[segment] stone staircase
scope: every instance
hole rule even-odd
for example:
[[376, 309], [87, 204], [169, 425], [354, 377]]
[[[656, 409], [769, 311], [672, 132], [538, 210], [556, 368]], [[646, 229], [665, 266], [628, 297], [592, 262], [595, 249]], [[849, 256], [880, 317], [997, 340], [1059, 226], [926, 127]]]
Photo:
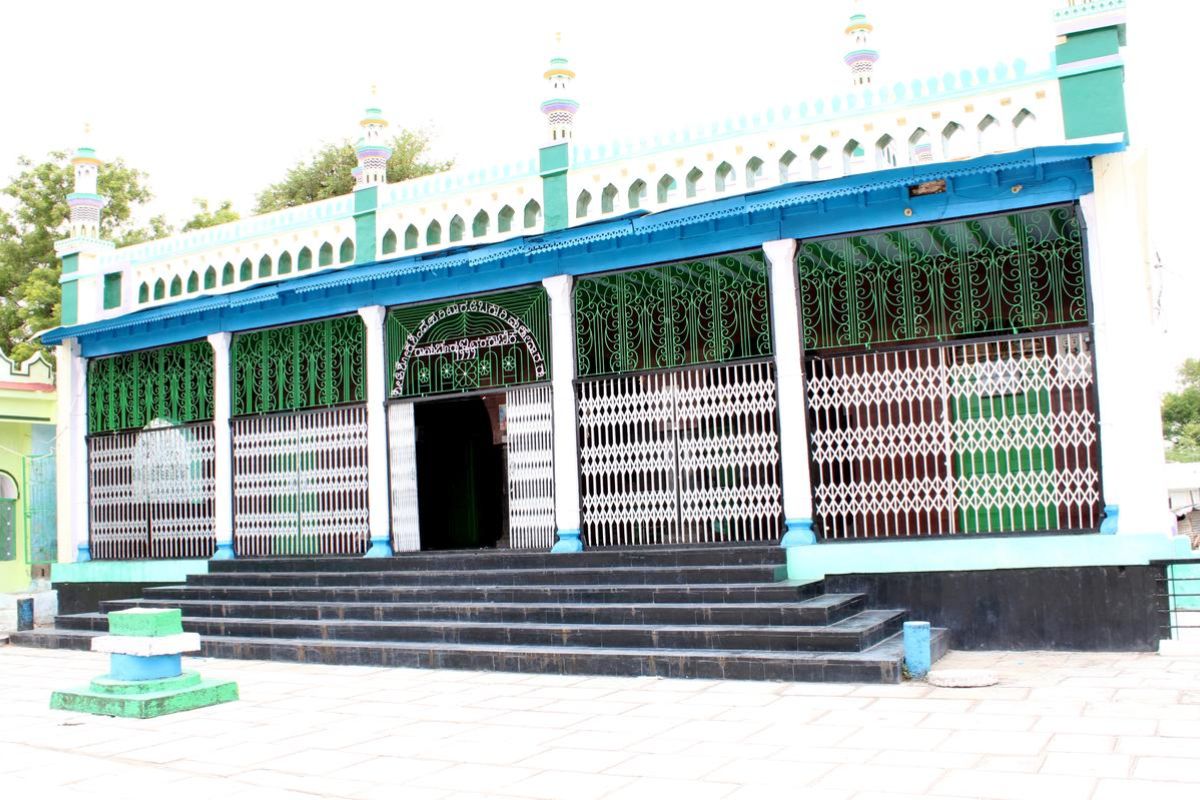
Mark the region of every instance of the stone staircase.
[[[870, 610], [863, 594], [825, 594], [822, 583], [785, 581], [784, 552], [773, 544], [592, 550], [570, 555], [508, 551], [417, 553], [386, 559], [313, 557], [244, 559], [210, 562], [210, 574], [190, 576], [186, 585], [147, 589], [143, 598], [104, 602], [99, 613], [58, 616], [54, 627], [14, 635], [14, 645], [88, 649], [90, 638], [106, 631], [105, 612], [134, 606], [181, 607], [185, 629], [202, 634], [202, 656], [346, 664], [578, 674], [814, 681], [898, 682], [902, 677], [901, 610]], [[947, 650], [947, 631], [933, 631], [934, 659]]]

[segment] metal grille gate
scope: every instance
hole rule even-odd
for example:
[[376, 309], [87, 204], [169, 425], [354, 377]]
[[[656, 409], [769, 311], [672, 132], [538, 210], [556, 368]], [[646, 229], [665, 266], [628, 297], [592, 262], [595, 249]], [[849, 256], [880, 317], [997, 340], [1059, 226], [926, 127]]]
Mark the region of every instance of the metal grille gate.
[[295, 412], [241, 417], [232, 420], [234, 475], [234, 521], [235, 549], [239, 555], [322, 554], [362, 554], [369, 544], [367, 483], [367, 430], [365, 405], [357, 404]]
[[507, 476], [509, 499], [509, 531], [511, 547], [549, 549], [554, 545], [555, 535], [553, 464], [553, 438], [551, 388], [548, 384], [509, 390], [506, 397], [507, 459]]
[[1099, 455], [1092, 355], [1087, 333], [1078, 332], [848, 355], [810, 355], [806, 364], [816, 519], [825, 538], [899, 537], [916, 535], [1096, 528], [1101, 510]]
[[[536, 385], [506, 391], [507, 477], [510, 548], [519, 549], [548, 549], [554, 545], [556, 527], [554, 512], [552, 393], [550, 385]], [[392, 402], [388, 409], [391, 519], [394, 548], [398, 551], [417, 551], [421, 547], [417, 484], [414, 406], [411, 401]]]
[[143, 430], [88, 436], [88, 459], [90, 490], [90, 546], [93, 559], [184, 558], [207, 558], [215, 551], [214, 462], [214, 430], [211, 422], [172, 426], [157, 420]]
[[27, 563], [34, 564], [57, 562], [57, 478], [55, 452], [23, 456], [24, 495], [25, 549]]
[[581, 381], [577, 385], [580, 434], [581, 499], [584, 534], [592, 546], [773, 539], [779, 536], [782, 519], [774, 365], [761, 361]]
[[420, 540], [416, 460], [414, 406], [412, 402], [396, 402], [388, 406], [388, 420], [391, 520], [394, 551], [415, 551], [420, 549]]

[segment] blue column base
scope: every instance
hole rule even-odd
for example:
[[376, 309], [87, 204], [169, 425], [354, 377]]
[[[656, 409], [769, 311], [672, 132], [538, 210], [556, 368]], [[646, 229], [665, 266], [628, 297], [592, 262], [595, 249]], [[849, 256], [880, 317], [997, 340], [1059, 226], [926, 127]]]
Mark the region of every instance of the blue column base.
[[559, 530], [557, 533], [558, 539], [551, 549], [551, 553], [577, 553], [583, 551], [583, 546], [580, 538], [581, 532], [577, 529], [572, 530]]
[[1104, 508], [1104, 518], [1101, 523], [1099, 531], [1102, 534], [1116, 534], [1118, 529], [1119, 505], [1106, 505]]
[[91, 560], [90, 549], [90, 544], [80, 544], [77, 549], [76, 562], [85, 562]]
[[110, 677], [116, 680], [131, 681], [142, 681], [176, 677], [181, 674], [181, 655], [175, 654], [152, 656], [137, 656], [121, 654], [110, 654]]
[[903, 623], [903, 640], [905, 665], [911, 678], [924, 678], [928, 673], [931, 667], [931, 627], [929, 622], [917, 621]]
[[233, 549], [232, 542], [218, 542], [216, 550], [209, 560], [232, 560], [237, 557]]
[[389, 539], [372, 539], [370, 547], [364, 557], [369, 558], [384, 558], [393, 556], [394, 552]]
[[817, 541], [812, 525], [812, 520], [808, 518], [803, 518], [785, 521], [786, 531], [779, 545], [784, 548], [800, 546], [815, 545]]

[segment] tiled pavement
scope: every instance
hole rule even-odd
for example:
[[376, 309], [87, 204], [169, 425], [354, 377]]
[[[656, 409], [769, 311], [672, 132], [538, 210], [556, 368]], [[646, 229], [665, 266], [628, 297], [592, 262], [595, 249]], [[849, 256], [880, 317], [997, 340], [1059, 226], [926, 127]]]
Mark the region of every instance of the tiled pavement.
[[940, 689], [912, 682], [901, 686], [727, 682], [384, 669], [195, 659], [189, 663], [208, 677], [236, 678], [243, 698], [237, 703], [145, 721], [96, 717], [47, 709], [50, 690], [83, 684], [106, 669], [106, 658], [88, 653], [28, 649], [0, 647], [0, 797], [52, 798], [311, 798], [315, 796], [401, 800], [481, 797], [586, 798], [883, 798], [943, 796], [998, 798], [1200, 798], [1200, 659], [1143, 654], [951, 653], [940, 668], [993, 668], [1002, 678], [1000, 686], [971, 690]]

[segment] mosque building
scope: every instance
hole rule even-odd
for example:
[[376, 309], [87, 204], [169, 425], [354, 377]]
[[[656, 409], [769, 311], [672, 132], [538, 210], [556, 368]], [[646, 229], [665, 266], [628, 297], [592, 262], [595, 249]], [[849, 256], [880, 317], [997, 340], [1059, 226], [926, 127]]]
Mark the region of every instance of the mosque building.
[[570, 559], [580, 552], [774, 547], [791, 582], [854, 574], [878, 589], [919, 575], [992, 603], [997, 571], [1011, 570], [1040, 602], [1054, 593], [1064, 570], [1095, 570], [1092, 602], [1126, 602], [1133, 589], [1112, 576], [1182, 554], [1165, 509], [1158, 403], [1144, 352], [1153, 347], [1140, 162], [1131, 147], [1123, 90], [1124, 0], [1079, 0], [1056, 12], [1057, 46], [1048, 64], [1019, 60], [912, 81], [881, 81], [873, 24], [857, 4], [845, 28], [847, 77], [825, 94], [635, 142], [594, 142], [572, 89], [575, 73], [561, 48], [545, 70], [544, 141], [515, 162], [388, 183], [385, 112], [368, 107], [360, 123], [354, 193], [121, 249], [99, 236], [98, 153], [78, 149], [69, 238], [57, 244], [63, 267], [62, 325], [42, 337], [59, 350], [59, 558], [63, 579], [81, 581], [105, 563], [178, 565], [182, 571], [275, 569], [332, 556], [397, 559], [413, 551], [459, 551], [462, 566], [498, 549]]

